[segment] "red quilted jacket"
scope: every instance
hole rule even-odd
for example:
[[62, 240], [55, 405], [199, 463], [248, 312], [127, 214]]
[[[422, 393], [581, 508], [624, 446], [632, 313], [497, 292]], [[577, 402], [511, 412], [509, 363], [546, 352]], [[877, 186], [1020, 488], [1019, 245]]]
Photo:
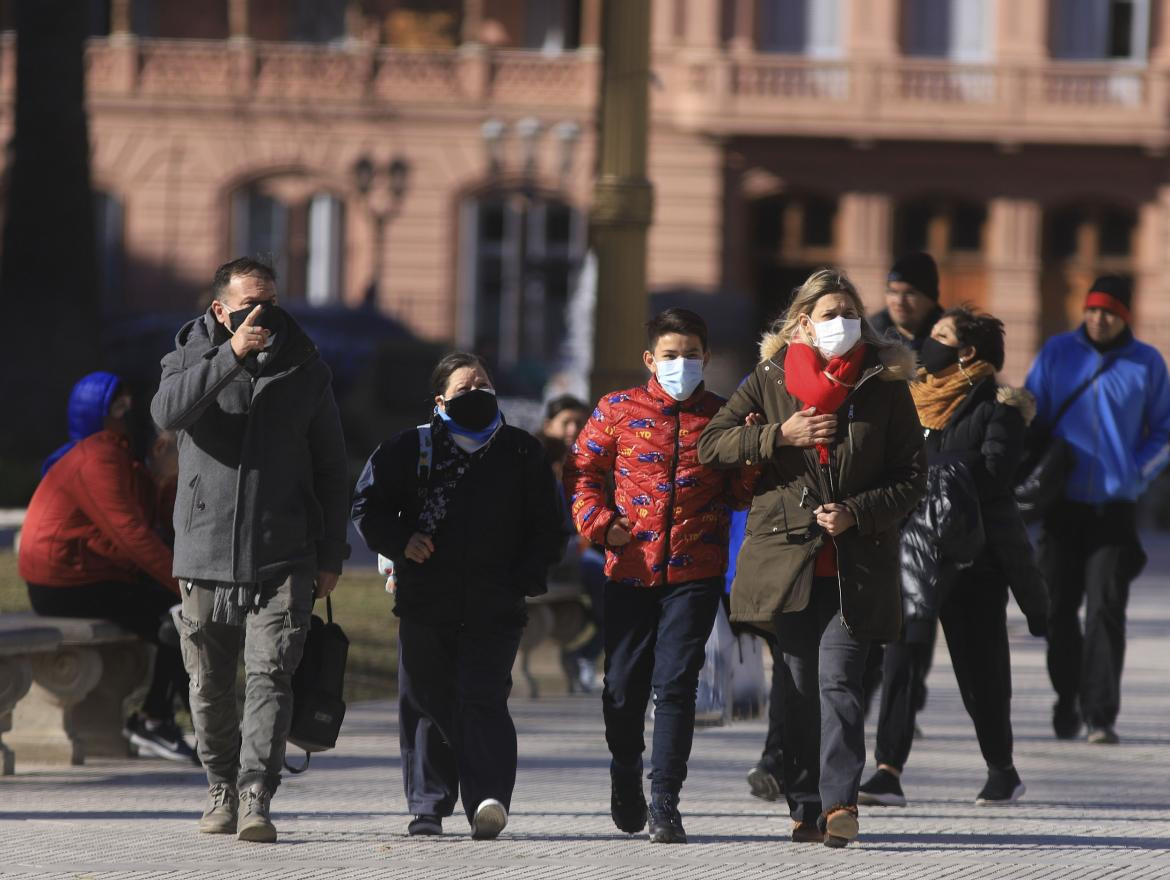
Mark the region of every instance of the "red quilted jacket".
[[132, 457], [127, 440], [105, 429], [82, 440], [48, 470], [31, 499], [22, 530], [18, 563], [21, 577], [28, 582], [48, 587], [73, 586], [105, 581], [136, 582], [142, 572], [178, 595], [178, 584], [172, 576], [173, 553], [152, 528], [156, 492], [146, 468]]
[[[716, 470], [700, 465], [696, 448], [702, 431], [724, 402], [723, 398], [702, 388], [681, 404], [673, 400], [652, 376], [647, 385], [603, 396], [582, 431], [565, 466], [564, 480], [575, 526], [582, 535], [597, 544], [605, 544], [606, 533], [615, 518], [626, 515], [633, 525], [633, 540], [622, 548], [607, 547], [606, 576], [615, 581], [637, 587], [650, 587], [724, 576], [727, 565], [730, 510], [747, 506], [756, 474], [755, 469], [737, 471]], [[612, 477], [614, 488], [612, 503], [606, 486]]]

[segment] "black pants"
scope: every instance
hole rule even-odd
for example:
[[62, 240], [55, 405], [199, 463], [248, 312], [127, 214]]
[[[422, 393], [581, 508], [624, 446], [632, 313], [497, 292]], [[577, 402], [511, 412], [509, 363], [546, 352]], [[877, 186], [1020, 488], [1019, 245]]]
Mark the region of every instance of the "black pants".
[[[928, 692], [926, 683], [932, 664], [938, 628], [936, 624], [929, 627], [927, 640], [911, 642], [910, 646], [915, 653], [915, 661], [913, 670], [912, 691], [915, 712], [920, 712], [925, 708]], [[868, 655], [866, 669], [863, 681], [865, 713], [867, 720], [871, 713], [874, 696], [882, 685], [886, 674], [886, 646], [879, 644], [873, 644]]]
[[450, 816], [460, 795], [469, 822], [483, 799], [496, 798], [510, 811], [517, 766], [517, 734], [507, 706], [512, 683], [511, 671], [520, 641], [521, 628], [479, 630], [460, 626], [434, 627], [404, 617], [399, 624], [399, 707], [400, 743], [404, 788], [411, 813]]
[[899, 641], [886, 645], [882, 653], [881, 676], [882, 686], [876, 740], [875, 761], [901, 770], [909, 755], [914, 735], [916, 716], [923, 706], [919, 699], [919, 683], [924, 681], [929, 665], [927, 661], [933, 648], [933, 643]]
[[853, 638], [840, 621], [837, 579], [814, 579], [808, 607], [802, 611], [777, 615], [776, 624], [778, 643], [784, 657], [786, 719], [783, 730], [784, 786], [793, 820], [815, 822], [824, 809], [855, 804], [865, 759], [863, 696], [862, 681], [870, 642]]
[[[1145, 566], [1146, 558], [1137, 535], [1135, 504], [1118, 502], [1099, 507], [1062, 501], [1045, 521], [1039, 562], [1049, 585], [1048, 668], [1053, 687], [1061, 701], [1078, 700], [1088, 725], [1107, 728], [1115, 723], [1120, 707], [1120, 684], [1124, 660], [1126, 615], [1130, 585]], [[1086, 611], [1083, 633], [1077, 614], [1083, 602]]]
[[77, 586], [53, 587], [28, 584], [28, 591], [31, 605], [36, 613], [43, 616], [58, 616], [109, 620], [120, 625], [157, 648], [150, 686], [142, 706], [144, 714], [156, 720], [173, 720], [176, 697], [189, 709], [189, 682], [177, 644], [160, 644], [159, 627], [167, 618], [171, 607], [179, 603], [179, 597], [164, 587], [149, 580], [137, 583], [101, 582]]
[[722, 578], [653, 588], [638, 588], [611, 582], [606, 585], [605, 608], [605, 684], [602, 698], [607, 740], [615, 772], [641, 775], [646, 707], [653, 691], [655, 707], [651, 772], [652, 792], [678, 793], [685, 779], [693, 738], [698, 675], [705, 659], [704, 648], [715, 621], [723, 587]]
[[768, 717], [768, 725], [762, 759], [778, 765], [782, 758], [783, 750], [785, 671], [783, 656], [775, 640], [771, 638], [769, 645], [773, 661], [773, 665], [769, 698]]

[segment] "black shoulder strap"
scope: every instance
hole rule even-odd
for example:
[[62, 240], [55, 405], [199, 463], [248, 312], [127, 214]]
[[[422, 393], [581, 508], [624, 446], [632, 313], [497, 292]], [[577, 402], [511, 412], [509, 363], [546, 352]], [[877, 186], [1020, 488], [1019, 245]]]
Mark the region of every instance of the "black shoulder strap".
[[1083, 392], [1087, 390], [1093, 383], [1112, 363], [1114, 359], [1106, 358], [1088, 379], [1076, 388], [1062, 404], [1055, 414], [1049, 426], [1049, 430], [1054, 430], [1059, 422]]

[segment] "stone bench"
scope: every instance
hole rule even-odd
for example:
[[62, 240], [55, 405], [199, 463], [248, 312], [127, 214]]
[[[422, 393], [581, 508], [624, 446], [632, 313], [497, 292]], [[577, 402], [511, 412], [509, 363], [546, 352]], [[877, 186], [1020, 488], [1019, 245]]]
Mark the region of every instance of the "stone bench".
[[11, 773], [13, 751], [23, 760], [40, 763], [81, 765], [87, 757], [126, 757], [131, 753], [122, 732], [128, 702], [144, 693], [154, 649], [120, 626], [109, 621], [74, 618], [41, 617], [31, 613], [0, 614], [0, 731], [7, 731], [4, 773]]
[[577, 639], [586, 627], [589, 619], [582, 601], [582, 592], [580, 586], [574, 584], [560, 585], [550, 582], [548, 591], [544, 595], [527, 598], [528, 623], [521, 637], [519, 649], [521, 671], [528, 685], [530, 698], [535, 699], [539, 698], [539, 684], [529, 667], [532, 652], [546, 639], [550, 639], [561, 649]]

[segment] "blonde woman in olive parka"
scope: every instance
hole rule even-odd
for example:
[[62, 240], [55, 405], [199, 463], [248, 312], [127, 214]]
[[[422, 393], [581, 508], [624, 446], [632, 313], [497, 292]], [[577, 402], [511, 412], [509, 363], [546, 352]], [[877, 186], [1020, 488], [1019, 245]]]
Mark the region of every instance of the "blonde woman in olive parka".
[[865, 319], [863, 303], [852, 282], [840, 272], [825, 268], [813, 274], [797, 291], [790, 306], [760, 343], [760, 363], [706, 428], [698, 446], [701, 463], [717, 467], [762, 466], [732, 587], [731, 619], [774, 631], [785, 665], [784, 787], [794, 823], [792, 839], [843, 847], [858, 834], [857, 791], [865, 759], [862, 676], [870, 643], [896, 640], [902, 627], [898, 548], [900, 526], [925, 493], [926, 471], [922, 431], [908, 385], [914, 374], [914, 355], [897, 340], [877, 336]]

